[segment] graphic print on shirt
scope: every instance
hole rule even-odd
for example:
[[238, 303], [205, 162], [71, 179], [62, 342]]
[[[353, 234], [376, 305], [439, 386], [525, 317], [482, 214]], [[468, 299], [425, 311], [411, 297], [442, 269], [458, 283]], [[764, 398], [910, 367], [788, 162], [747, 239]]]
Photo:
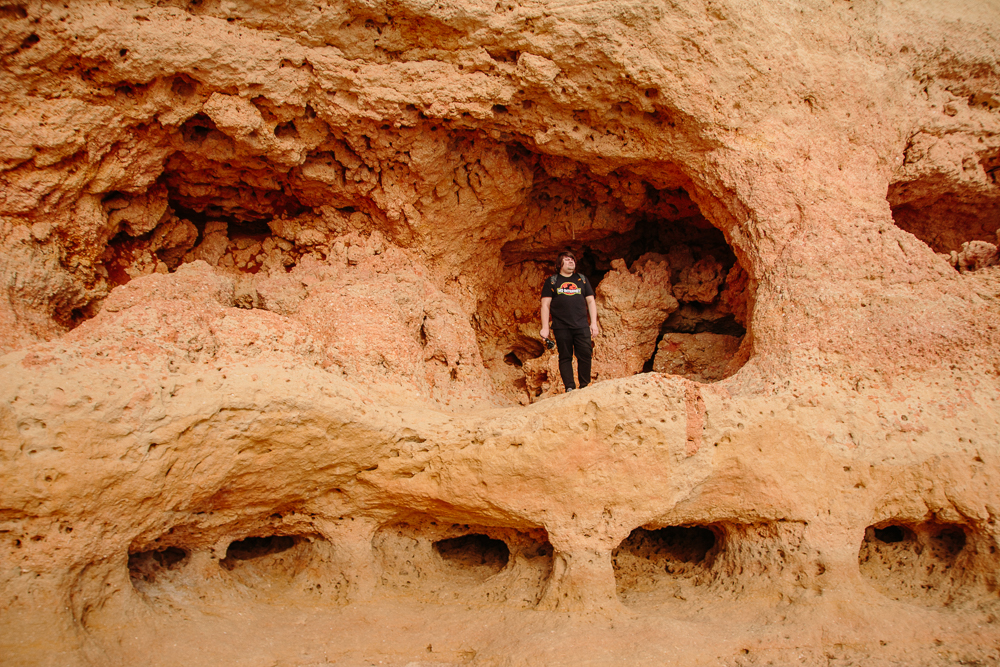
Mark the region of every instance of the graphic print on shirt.
[[563, 295], [569, 295], [569, 296], [581, 294], [582, 292], [581, 288], [577, 284], [573, 282], [564, 282], [557, 288], [557, 293]]

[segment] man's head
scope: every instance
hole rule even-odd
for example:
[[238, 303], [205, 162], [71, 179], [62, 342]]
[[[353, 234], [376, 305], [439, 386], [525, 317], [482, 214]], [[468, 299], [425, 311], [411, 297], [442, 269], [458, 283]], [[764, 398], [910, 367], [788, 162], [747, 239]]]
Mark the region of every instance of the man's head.
[[557, 256], [556, 263], [556, 268], [559, 273], [574, 273], [576, 266], [576, 257], [571, 251], [564, 251]]

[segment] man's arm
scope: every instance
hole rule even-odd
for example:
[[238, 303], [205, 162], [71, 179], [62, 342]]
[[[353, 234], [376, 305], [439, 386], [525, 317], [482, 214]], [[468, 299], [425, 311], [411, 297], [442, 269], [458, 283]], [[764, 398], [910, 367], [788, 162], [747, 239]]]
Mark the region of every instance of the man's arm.
[[590, 331], [592, 336], [596, 336], [599, 335], [600, 331], [597, 318], [597, 313], [596, 300], [594, 296], [587, 296], [586, 299], [590, 320]]
[[546, 340], [549, 336], [550, 305], [552, 300], [551, 297], [541, 297], [541, 337]]

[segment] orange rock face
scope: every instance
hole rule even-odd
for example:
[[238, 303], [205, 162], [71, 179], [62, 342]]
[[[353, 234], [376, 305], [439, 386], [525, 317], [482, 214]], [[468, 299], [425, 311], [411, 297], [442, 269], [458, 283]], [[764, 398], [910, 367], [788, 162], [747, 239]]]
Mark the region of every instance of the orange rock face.
[[[7, 665], [267, 665], [816, 664], [989, 664], [1000, 660], [1000, 531], [1000, 231], [1000, 18], [992, 4], [583, 3], [261, 2], [257, 0], [51, 3], [29, 0], [0, 5], [0, 279], [0, 654]], [[564, 396], [555, 356], [540, 339], [539, 296], [556, 254], [569, 248], [595, 287], [602, 333], [595, 340], [593, 385]]]

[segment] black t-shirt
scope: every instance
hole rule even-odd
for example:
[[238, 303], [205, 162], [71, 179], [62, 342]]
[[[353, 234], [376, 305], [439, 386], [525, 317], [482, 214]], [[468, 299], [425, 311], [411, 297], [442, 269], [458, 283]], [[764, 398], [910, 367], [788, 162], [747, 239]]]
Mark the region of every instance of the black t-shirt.
[[541, 297], [552, 297], [550, 309], [553, 329], [576, 329], [589, 328], [589, 315], [585, 297], [594, 296], [594, 292], [588, 279], [581, 274], [576, 273], [569, 277], [558, 274], [545, 280]]

